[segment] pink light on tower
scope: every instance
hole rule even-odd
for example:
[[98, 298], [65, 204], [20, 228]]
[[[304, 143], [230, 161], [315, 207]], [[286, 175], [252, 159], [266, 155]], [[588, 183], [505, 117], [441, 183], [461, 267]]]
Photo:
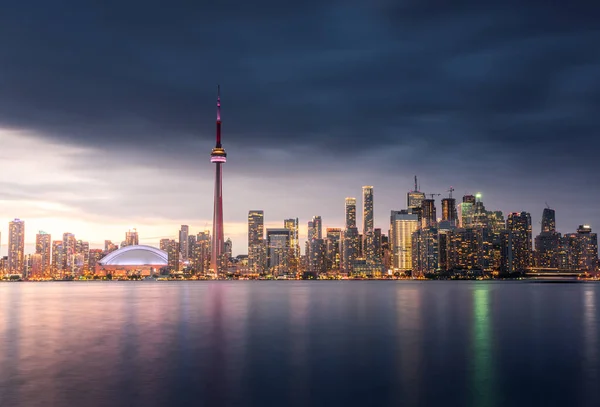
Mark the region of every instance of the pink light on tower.
[[212, 149], [211, 156], [211, 162], [215, 164], [215, 179], [214, 202], [213, 222], [212, 245], [211, 262], [210, 271], [214, 276], [218, 276], [223, 272], [224, 264], [223, 258], [224, 248], [223, 213], [222, 188], [222, 166], [226, 161], [226, 153], [221, 144], [221, 118], [220, 109], [221, 105], [220, 98], [220, 86], [218, 86], [217, 99], [216, 143], [216, 147]]

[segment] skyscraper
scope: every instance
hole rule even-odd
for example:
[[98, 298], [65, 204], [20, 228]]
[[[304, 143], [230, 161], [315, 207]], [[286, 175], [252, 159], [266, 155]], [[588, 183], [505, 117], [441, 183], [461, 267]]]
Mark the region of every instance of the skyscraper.
[[221, 144], [221, 121], [220, 110], [221, 106], [220, 97], [220, 87], [218, 87], [217, 98], [216, 144], [212, 150], [211, 155], [211, 163], [215, 163], [215, 179], [214, 202], [212, 244], [211, 267], [211, 273], [216, 276], [222, 272], [222, 265], [224, 246], [223, 215], [222, 184], [222, 166], [226, 161], [226, 153]]
[[342, 241], [342, 261], [343, 271], [347, 273], [352, 273], [352, 265], [354, 261], [358, 258], [360, 249], [360, 245], [358, 229], [357, 227], [349, 227], [344, 230]]
[[89, 262], [90, 259], [89, 254], [90, 256], [89, 242], [78, 240], [76, 244], [76, 254], [80, 260], [80, 264], [78, 264], [79, 268], [79, 272], [85, 273], [90, 271]]
[[464, 195], [463, 198], [462, 203], [458, 205], [458, 218], [461, 228], [469, 228], [473, 226], [473, 218], [475, 202], [476, 202], [475, 196], [471, 195]]
[[340, 251], [341, 245], [341, 235], [342, 233], [340, 228], [327, 228], [326, 231], [327, 235], [326, 244], [326, 257], [327, 261], [326, 268], [328, 270], [332, 270], [339, 271], [340, 267], [340, 263], [341, 255]]
[[556, 232], [555, 210], [548, 208], [544, 208], [542, 216], [541, 227], [541, 232]]
[[274, 276], [281, 276], [287, 274], [289, 270], [288, 268], [289, 254], [290, 232], [288, 229], [280, 228], [266, 229], [267, 241], [267, 258], [268, 272]]
[[63, 272], [68, 275], [72, 274], [74, 270], [76, 249], [76, 239], [73, 233], [63, 233]]
[[363, 232], [363, 251], [364, 257], [368, 260], [374, 260], [375, 255], [374, 242], [374, 207], [373, 186], [362, 186], [363, 198]]
[[457, 226], [457, 215], [456, 200], [453, 198], [443, 198], [442, 201], [442, 221], [448, 221], [453, 226]]
[[179, 249], [184, 260], [187, 260], [189, 257], [189, 238], [188, 240], [189, 232], [189, 226], [187, 225], [181, 225], [181, 227], [179, 231], [179, 243], [180, 247]]
[[588, 225], [580, 225], [576, 233], [566, 234], [564, 239], [567, 253], [567, 264], [568, 268], [574, 271], [583, 271], [596, 274], [598, 266], [598, 242], [596, 233], [592, 233], [592, 228]]
[[[179, 249], [179, 243], [175, 239], [171, 240], [167, 240], [164, 244], [165, 248], [160, 249], [167, 251], [168, 261], [168, 266], [171, 271], [179, 271], [179, 260], [180, 256]], [[161, 242], [162, 244], [162, 239]]]
[[559, 268], [559, 258], [561, 238], [559, 233], [556, 232], [555, 211], [549, 208], [544, 208], [541, 223], [541, 233], [534, 239], [535, 249], [534, 256], [535, 266], [543, 268]]
[[416, 230], [412, 235], [412, 277], [421, 277], [426, 274], [436, 272], [439, 265], [439, 250], [438, 229], [434, 227], [424, 227]]
[[300, 261], [299, 229], [299, 222], [297, 218], [284, 219], [284, 228], [290, 231], [290, 252], [289, 265], [290, 273], [294, 274], [299, 271]]
[[133, 230], [129, 230], [126, 232], [125, 243], [126, 246], [138, 245], [139, 243], [139, 238], [138, 233], [136, 228], [133, 228]]
[[435, 203], [435, 199], [423, 199], [421, 203], [421, 217], [422, 221], [420, 226], [424, 228], [432, 227], [436, 226], [437, 222]]
[[318, 239], [322, 239], [323, 238], [322, 229], [322, 220], [321, 216], [313, 216], [313, 220], [312, 220], [314, 231], [314, 238]]
[[248, 214], [248, 265], [251, 273], [258, 274], [264, 272], [266, 259], [264, 239], [264, 211], [260, 210], [250, 210]]
[[411, 213], [407, 210], [391, 211], [390, 224], [390, 246], [392, 253], [392, 264], [394, 269], [401, 271], [412, 270], [412, 233], [418, 229], [419, 218], [417, 214]]
[[19, 274], [23, 273], [24, 263], [25, 258], [24, 255], [24, 241], [25, 225], [23, 220], [15, 219], [9, 223], [9, 236], [8, 259], [8, 269], [11, 274]]
[[52, 272], [56, 278], [61, 278], [63, 275], [63, 271], [65, 262], [64, 259], [64, 249], [62, 240], [56, 240], [52, 242]]
[[36, 237], [36, 254], [41, 255], [40, 262], [41, 274], [44, 276], [49, 276], [51, 273], [51, 254], [52, 246], [51, 235], [40, 230]]
[[345, 200], [345, 227], [348, 228], [356, 227], [356, 198], [348, 197]]
[[363, 235], [372, 234], [374, 227], [374, 213], [373, 190], [372, 186], [362, 186], [363, 200], [362, 214], [363, 218]]
[[509, 243], [508, 252], [512, 262], [508, 272], [520, 271], [521, 272], [531, 267], [532, 263], [532, 227], [530, 214], [526, 212], [510, 213], [507, 220], [507, 229], [509, 233]]
[[426, 198], [425, 193], [418, 191], [419, 188], [417, 180], [417, 176], [415, 174], [414, 181], [414, 190], [407, 192], [407, 205], [408, 209], [413, 211], [413, 213], [417, 213], [420, 210], [422, 201]]

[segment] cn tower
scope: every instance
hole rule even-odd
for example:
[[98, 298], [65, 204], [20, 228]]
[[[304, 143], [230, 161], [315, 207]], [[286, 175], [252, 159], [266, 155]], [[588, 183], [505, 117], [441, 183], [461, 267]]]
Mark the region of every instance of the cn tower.
[[212, 248], [210, 272], [214, 276], [218, 276], [222, 273], [223, 269], [224, 233], [223, 228], [223, 213], [222, 190], [222, 164], [226, 162], [226, 153], [221, 144], [220, 87], [218, 85], [217, 94], [217, 108], [216, 131], [216, 146], [212, 149], [211, 156], [211, 162], [215, 164], [215, 179], [214, 202], [212, 244]]

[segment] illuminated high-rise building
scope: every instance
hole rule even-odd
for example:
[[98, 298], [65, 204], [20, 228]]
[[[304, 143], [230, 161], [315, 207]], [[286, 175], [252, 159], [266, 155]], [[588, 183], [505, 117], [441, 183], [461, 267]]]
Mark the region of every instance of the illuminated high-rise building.
[[76, 246], [76, 239], [73, 233], [63, 233], [63, 249], [64, 253], [63, 262], [63, 272], [67, 275], [72, 275], [74, 271], [75, 262]]
[[313, 216], [312, 225], [313, 223], [313, 238], [317, 239], [321, 239], [323, 238], [322, 229], [322, 220], [321, 216]]
[[104, 257], [104, 254], [102, 249], [90, 249], [89, 254], [89, 268], [91, 272], [95, 272], [96, 266], [97, 265], [98, 265], [100, 260]]
[[330, 270], [339, 271], [341, 266], [340, 262], [341, 260], [341, 242], [342, 230], [339, 228], [327, 228], [326, 231], [327, 238], [326, 241], [326, 270]]
[[484, 259], [483, 228], [468, 227], [470, 228], [460, 228], [446, 232], [446, 242], [447, 252], [445, 253], [446, 261], [446, 269], [463, 270], [485, 270]]
[[52, 246], [51, 235], [40, 230], [36, 237], [36, 254], [39, 254], [41, 257], [40, 261], [41, 263], [41, 274], [44, 276], [49, 276], [51, 273], [51, 256]]
[[548, 208], [544, 208], [542, 216], [541, 227], [541, 232], [556, 232], [555, 210]]
[[437, 222], [436, 212], [435, 201], [434, 199], [424, 199], [421, 203], [421, 227], [425, 228], [434, 227], [436, 226]]
[[195, 244], [189, 249], [191, 250], [190, 257], [192, 267], [196, 273], [205, 274], [209, 272], [211, 251], [211, 240], [210, 231], [207, 230], [203, 232], [199, 232], [195, 238]]
[[473, 207], [473, 217], [472, 226], [477, 227], [488, 227], [489, 225], [488, 213], [482, 201], [482, 197], [481, 193], [477, 193], [475, 197], [476, 201]]
[[419, 188], [417, 180], [417, 176], [415, 174], [414, 181], [414, 190], [407, 192], [407, 205], [408, 209], [414, 213], [418, 212], [420, 210], [422, 201], [426, 198], [425, 194], [419, 191]]
[[374, 217], [373, 186], [362, 186], [362, 195], [363, 199], [362, 204], [363, 228], [362, 230], [363, 236], [366, 235], [373, 234], [374, 226]]
[[548, 208], [544, 208], [541, 223], [541, 233], [535, 237], [534, 243], [535, 247], [534, 258], [535, 266], [542, 268], [557, 269], [561, 266], [559, 260], [561, 244], [561, 235], [556, 231], [555, 210]]
[[264, 272], [266, 260], [266, 249], [264, 241], [264, 210], [250, 210], [248, 214], [248, 264], [251, 274], [259, 274]]
[[573, 271], [593, 273], [592, 274], [596, 273], [598, 269], [598, 242], [596, 233], [592, 233], [592, 228], [588, 225], [580, 225], [575, 233], [566, 234], [563, 239], [563, 244], [565, 248], [567, 257], [567, 268]]
[[282, 276], [288, 274], [289, 270], [289, 256], [290, 230], [283, 228], [270, 228], [266, 230], [267, 242], [267, 268], [270, 275], [277, 276]]
[[362, 240], [363, 254], [366, 259], [373, 261], [375, 257], [374, 238], [374, 207], [373, 186], [362, 186], [363, 206], [363, 223]]
[[476, 201], [475, 196], [471, 195], [464, 195], [463, 198], [462, 203], [459, 204], [457, 210], [457, 214], [459, 222], [459, 226], [462, 228], [469, 228], [473, 226], [473, 222], [474, 208]]
[[129, 230], [126, 232], [125, 241], [125, 246], [139, 245], [139, 238], [138, 233], [136, 228], [133, 228], [133, 230]]
[[65, 254], [64, 248], [62, 240], [56, 240], [52, 242], [52, 273], [55, 277], [59, 278], [63, 278], [63, 273], [65, 262], [64, 258]]
[[[167, 246], [163, 249], [161, 246], [161, 249], [167, 252], [168, 262], [168, 266], [171, 271], [179, 271], [180, 265], [180, 261], [179, 263], [180, 258], [179, 243], [175, 240], [168, 239], [168, 241], [160, 245], [163, 246]], [[164, 241], [161, 239], [161, 243]]]
[[284, 219], [284, 228], [290, 231], [290, 250], [289, 265], [290, 273], [293, 274], [297, 273], [299, 271], [300, 263], [300, 255], [299, 232], [299, 225], [298, 218]]
[[456, 204], [456, 200], [453, 198], [443, 198], [442, 201], [442, 221], [448, 222], [453, 226], [457, 226], [458, 220]]
[[392, 257], [392, 265], [395, 270], [402, 271], [407, 271], [412, 269], [412, 234], [419, 228], [419, 216], [406, 210], [399, 211], [391, 211], [390, 224], [390, 246]]
[[225, 242], [224, 243], [224, 255], [225, 259], [227, 262], [228, 265], [233, 256], [232, 255], [232, 242], [230, 238], [227, 238]]
[[13, 274], [19, 274], [23, 273], [24, 263], [25, 258], [24, 255], [24, 247], [25, 225], [24, 221], [19, 219], [15, 219], [9, 223], [8, 262], [9, 272]]
[[30, 260], [30, 269], [26, 276], [30, 279], [38, 279], [43, 277], [43, 266], [42, 261], [43, 263], [42, 254], [36, 253], [29, 256]]
[[[165, 238], [160, 240], [160, 245], [159, 243], [160, 250], [167, 251], [168, 251], [171, 240], [172, 239]], [[105, 251], [106, 249], [106, 240], [105, 242]]]
[[508, 252], [511, 259], [511, 266], [509, 269], [510, 272], [520, 272], [524, 271], [532, 266], [532, 227], [530, 214], [526, 212], [510, 213], [507, 220], [507, 229], [509, 233], [509, 242]]
[[181, 225], [179, 232], [179, 241], [180, 249], [179, 249], [183, 259], [186, 260], [189, 258], [189, 238], [188, 240], [189, 232], [189, 226], [187, 225]]
[[421, 277], [427, 274], [435, 273], [438, 269], [439, 263], [439, 250], [438, 229], [434, 227], [424, 227], [416, 230], [412, 235], [412, 277]]
[[356, 227], [356, 198], [348, 197], [345, 200], [345, 228], [349, 228]]
[[78, 256], [79, 262], [79, 268], [78, 273], [86, 273], [90, 271], [89, 262], [89, 253], [90, 251], [89, 246], [89, 242], [78, 240], [76, 244], [76, 256]]
[[223, 270], [222, 261], [223, 263], [224, 241], [223, 218], [222, 178], [222, 166], [226, 161], [226, 153], [221, 144], [221, 114], [220, 87], [218, 87], [217, 98], [216, 144], [212, 150], [211, 155], [211, 163], [215, 163], [215, 180], [214, 203], [213, 223], [211, 264], [210, 271], [212, 275], [218, 276]]
[[342, 240], [342, 267], [344, 272], [348, 273], [352, 273], [353, 262], [359, 257], [360, 249], [360, 236], [357, 227], [349, 227], [344, 230]]

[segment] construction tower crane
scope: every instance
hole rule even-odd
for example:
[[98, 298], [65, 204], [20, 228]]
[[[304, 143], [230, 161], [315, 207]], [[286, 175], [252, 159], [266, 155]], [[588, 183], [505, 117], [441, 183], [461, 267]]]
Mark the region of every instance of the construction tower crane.
[[436, 193], [438, 194], [432, 193], [428, 193], [430, 194], [424, 194], [427, 196], [431, 196], [431, 199], [434, 199], [434, 196], [439, 196], [442, 194]]
[[449, 198], [452, 199], [452, 194], [455, 189], [451, 186], [450, 187], [448, 191], [449, 193]]

